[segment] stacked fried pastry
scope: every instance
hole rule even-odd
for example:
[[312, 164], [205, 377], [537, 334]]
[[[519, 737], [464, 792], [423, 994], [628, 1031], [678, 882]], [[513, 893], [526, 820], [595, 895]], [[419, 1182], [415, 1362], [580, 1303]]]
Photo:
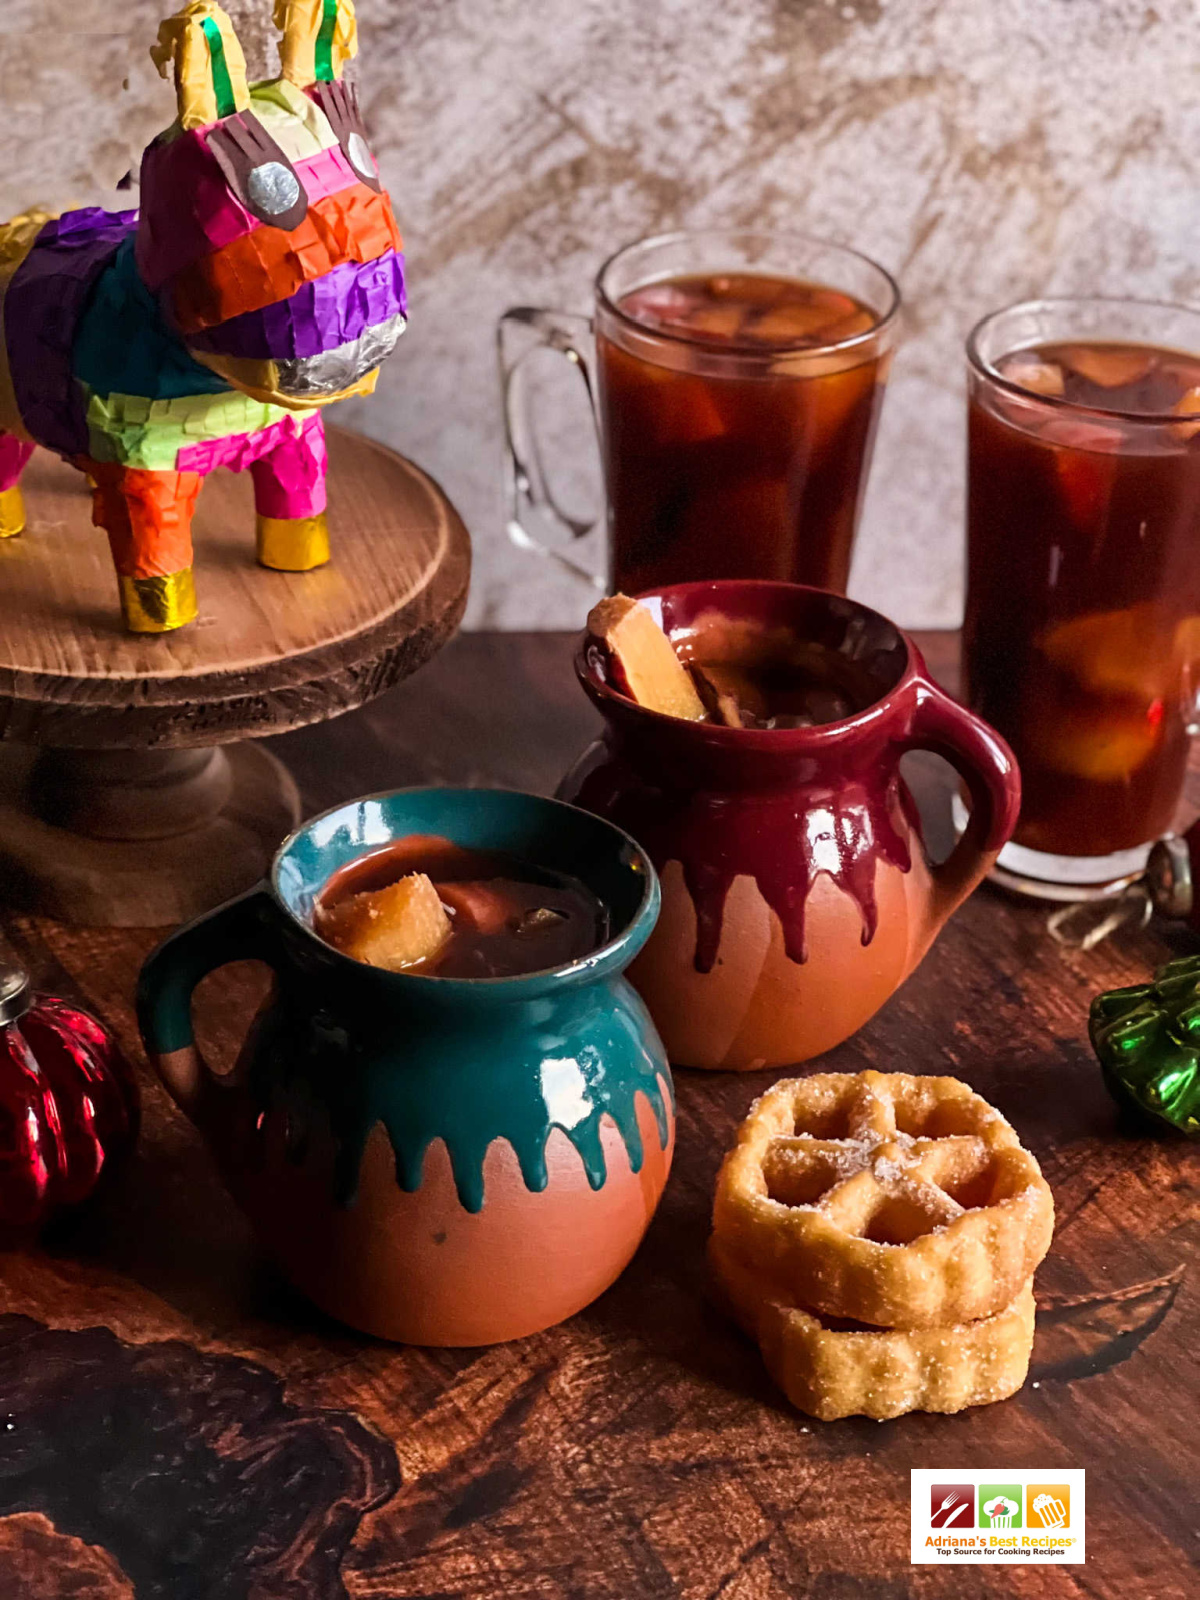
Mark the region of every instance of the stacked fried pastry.
[[773, 1378], [799, 1409], [824, 1420], [860, 1413], [883, 1420], [915, 1410], [950, 1412], [1008, 1397], [1026, 1381], [1034, 1327], [1033, 1273], [1049, 1247], [1053, 1226], [1053, 1199], [1036, 1161], [1000, 1114], [958, 1079], [871, 1072], [821, 1075], [779, 1082], [752, 1106], [718, 1178], [709, 1254], [716, 1281], [732, 1314], [759, 1344]]

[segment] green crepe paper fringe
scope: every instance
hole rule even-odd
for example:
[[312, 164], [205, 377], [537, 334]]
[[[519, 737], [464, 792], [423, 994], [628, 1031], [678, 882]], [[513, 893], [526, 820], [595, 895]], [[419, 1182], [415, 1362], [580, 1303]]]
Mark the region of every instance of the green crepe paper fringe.
[[[204, 17], [201, 24], [209, 49], [214, 92], [216, 100], [218, 117], [223, 118], [232, 115], [237, 109], [233, 88], [225, 57], [224, 45], [218, 25], [211, 17]], [[327, 11], [330, 0], [325, 0]], [[334, 2], [336, 16], [336, 0]]]
[[90, 453], [95, 460], [157, 470], [174, 470], [179, 449], [207, 440], [256, 432], [289, 416], [300, 418], [306, 414], [260, 401], [236, 392], [217, 395], [203, 395], [154, 400], [141, 396], [114, 393], [104, 397], [90, 393], [87, 404]]
[[314, 59], [315, 76], [318, 81], [332, 81], [334, 77], [332, 58], [332, 47], [337, 24], [338, 10], [338, 0], [324, 0], [322, 20], [315, 44]]

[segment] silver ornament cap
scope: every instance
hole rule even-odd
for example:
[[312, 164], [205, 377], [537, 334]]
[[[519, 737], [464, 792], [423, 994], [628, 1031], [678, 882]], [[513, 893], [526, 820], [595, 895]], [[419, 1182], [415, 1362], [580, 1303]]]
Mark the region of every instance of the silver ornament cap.
[[29, 1010], [33, 1001], [33, 992], [28, 973], [19, 966], [0, 962], [0, 1027], [15, 1021]]

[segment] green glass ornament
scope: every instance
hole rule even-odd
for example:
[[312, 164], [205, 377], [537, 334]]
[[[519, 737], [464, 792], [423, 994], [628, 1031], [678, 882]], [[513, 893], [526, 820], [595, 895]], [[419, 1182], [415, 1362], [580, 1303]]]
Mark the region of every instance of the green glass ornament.
[[1159, 968], [1150, 984], [1111, 990], [1096, 996], [1090, 1007], [1089, 1035], [1100, 1062], [1107, 1087], [1115, 1099], [1193, 1138], [1200, 1138], [1200, 954], [1173, 961]]

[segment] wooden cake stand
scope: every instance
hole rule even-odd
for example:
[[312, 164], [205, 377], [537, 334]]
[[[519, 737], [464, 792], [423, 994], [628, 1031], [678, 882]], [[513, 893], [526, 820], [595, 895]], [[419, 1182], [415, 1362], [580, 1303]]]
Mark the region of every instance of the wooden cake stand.
[[161, 926], [195, 915], [257, 881], [280, 840], [299, 820], [298, 791], [282, 763], [251, 740], [339, 715], [361, 705], [423, 665], [452, 634], [464, 610], [470, 567], [470, 542], [460, 518], [433, 481], [404, 458], [364, 438], [330, 429], [329, 517], [334, 560], [311, 574], [283, 574], [260, 568], [254, 558], [254, 515], [249, 474], [214, 473], [201, 492], [194, 524], [199, 619], [180, 631], [155, 637], [127, 634], [122, 627], [106, 537], [90, 523], [90, 496], [82, 473], [40, 450], [22, 477], [29, 523], [23, 536], [0, 541], [0, 741], [0, 815], [0, 902], [75, 923], [104, 926]]

